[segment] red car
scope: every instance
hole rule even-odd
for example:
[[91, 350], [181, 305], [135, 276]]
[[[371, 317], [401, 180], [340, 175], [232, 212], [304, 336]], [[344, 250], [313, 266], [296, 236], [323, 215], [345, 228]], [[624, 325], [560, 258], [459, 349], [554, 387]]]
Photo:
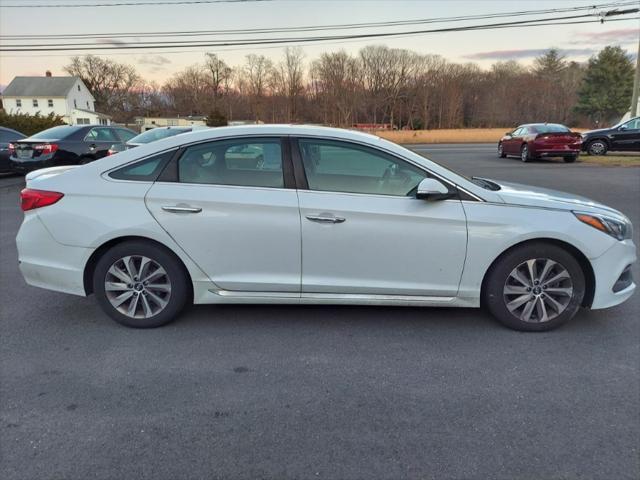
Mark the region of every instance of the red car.
[[577, 159], [581, 150], [581, 135], [560, 124], [541, 123], [521, 125], [512, 132], [508, 132], [498, 143], [498, 154], [502, 159], [510, 155], [519, 157], [523, 162], [542, 157], [562, 157], [565, 162], [570, 163]]

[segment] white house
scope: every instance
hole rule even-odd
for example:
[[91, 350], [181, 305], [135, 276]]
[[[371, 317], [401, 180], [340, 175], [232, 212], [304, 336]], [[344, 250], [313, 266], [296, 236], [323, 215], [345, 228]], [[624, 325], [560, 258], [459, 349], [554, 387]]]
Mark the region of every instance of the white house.
[[61, 116], [67, 124], [98, 124], [107, 125], [111, 123], [111, 118], [107, 115], [95, 111], [95, 99], [80, 78], [69, 76], [52, 76], [49, 71], [44, 77], [15, 77], [2, 93], [2, 101], [4, 110], [9, 113], [21, 113], [31, 115], [39, 113], [46, 116], [51, 113]]
[[145, 117], [137, 116], [135, 118], [135, 122], [142, 132], [158, 127], [177, 126], [206, 126], [206, 116], [194, 116], [172, 117]]

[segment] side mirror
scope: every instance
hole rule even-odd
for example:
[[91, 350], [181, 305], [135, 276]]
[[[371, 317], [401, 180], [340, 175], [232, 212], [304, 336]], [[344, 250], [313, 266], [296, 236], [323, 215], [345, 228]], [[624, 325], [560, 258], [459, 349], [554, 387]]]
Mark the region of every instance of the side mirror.
[[424, 178], [417, 187], [416, 198], [433, 201], [438, 200], [443, 200], [451, 197], [451, 194], [446, 186], [436, 179], [430, 178]]
[[513, 132], [507, 132], [506, 131], [505, 136], [507, 136], [511, 137]]
[[626, 124], [621, 126], [617, 129], [620, 131], [624, 131], [628, 129], [627, 125]]

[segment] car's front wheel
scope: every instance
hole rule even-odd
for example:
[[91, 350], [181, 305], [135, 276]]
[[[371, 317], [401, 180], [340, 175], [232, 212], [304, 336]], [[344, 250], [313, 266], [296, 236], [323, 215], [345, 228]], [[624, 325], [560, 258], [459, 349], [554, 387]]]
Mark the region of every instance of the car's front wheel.
[[94, 292], [102, 308], [109, 316], [122, 325], [135, 328], [150, 328], [162, 326], [172, 321], [184, 307], [189, 297], [189, 280], [184, 268], [177, 258], [160, 246], [142, 241], [132, 241], [118, 244], [109, 250], [98, 260], [94, 272], [93, 282]]
[[596, 156], [601, 155], [606, 155], [608, 150], [608, 146], [606, 142], [602, 140], [592, 140], [587, 146], [587, 150], [588, 154]]
[[492, 267], [485, 281], [483, 289], [483, 301], [490, 311], [501, 323], [515, 330], [528, 331], [546, 331], [557, 327], [569, 320], [576, 314], [582, 302], [585, 292], [585, 280], [583, 272], [577, 260], [567, 251], [556, 245], [545, 243], [534, 243], [515, 248], [502, 256]]

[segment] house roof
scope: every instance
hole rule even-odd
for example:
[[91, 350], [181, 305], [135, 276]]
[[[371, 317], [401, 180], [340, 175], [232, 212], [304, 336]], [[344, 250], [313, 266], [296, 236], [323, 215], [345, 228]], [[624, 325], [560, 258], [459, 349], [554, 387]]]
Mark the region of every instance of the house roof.
[[67, 76], [47, 77], [40, 76], [28, 77], [19, 76], [14, 78], [4, 90], [1, 95], [4, 97], [16, 97], [20, 96], [41, 97], [66, 97], [69, 92], [73, 87], [78, 79], [78, 77]]

